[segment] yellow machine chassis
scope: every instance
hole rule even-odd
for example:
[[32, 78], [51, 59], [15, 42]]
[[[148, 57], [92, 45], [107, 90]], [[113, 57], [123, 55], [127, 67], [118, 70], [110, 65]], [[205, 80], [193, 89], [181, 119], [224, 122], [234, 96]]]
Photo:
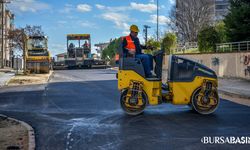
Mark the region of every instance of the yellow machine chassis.
[[[26, 61], [27, 65], [27, 70], [31, 73], [49, 73], [50, 69], [50, 64], [49, 60], [44, 59], [42, 60], [28, 60]], [[45, 63], [46, 65], [43, 64]]]
[[123, 90], [129, 88], [131, 80], [138, 81], [143, 83], [143, 89], [147, 95], [148, 97], [148, 103], [151, 105], [157, 105], [158, 103], [159, 98], [161, 98], [161, 88], [162, 82], [160, 81], [149, 81], [144, 78], [135, 72], [134, 71], [126, 70], [119, 70], [118, 73], [118, 89], [122, 91]]
[[197, 89], [203, 86], [203, 82], [206, 81], [212, 82], [216, 88], [217, 86], [217, 80], [213, 78], [204, 77], [198, 76], [196, 76], [192, 82], [168, 82], [169, 88], [170, 93], [172, 93], [172, 103], [177, 105], [188, 104], [190, 103], [192, 95], [196, 89]]
[[163, 95], [162, 92], [162, 82], [160, 81], [149, 81], [141, 76], [135, 72], [130, 70], [119, 70], [118, 73], [118, 88], [120, 91], [131, 88], [130, 87], [131, 81], [135, 81], [142, 82], [143, 86], [143, 91], [147, 94], [148, 102], [151, 105], [156, 105], [160, 103], [162, 99], [163, 98], [175, 105], [181, 105], [190, 104], [193, 93], [199, 88], [202, 88], [204, 82], [211, 82], [213, 85], [213, 87], [217, 88], [218, 84], [218, 83], [217, 79], [213, 78], [204, 77], [198, 76], [195, 77], [193, 81], [183, 82], [184, 81], [173, 82], [169, 82], [167, 83], [169, 87], [169, 92], [167, 95]]

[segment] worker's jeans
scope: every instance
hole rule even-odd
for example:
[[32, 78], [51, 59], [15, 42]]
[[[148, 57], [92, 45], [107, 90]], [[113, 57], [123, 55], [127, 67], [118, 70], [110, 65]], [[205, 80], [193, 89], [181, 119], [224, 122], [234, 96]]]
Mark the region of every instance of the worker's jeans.
[[142, 62], [146, 76], [147, 77], [152, 75], [151, 72], [152, 69], [153, 71], [153, 59], [152, 55], [144, 54], [137, 54], [135, 57], [140, 59]]

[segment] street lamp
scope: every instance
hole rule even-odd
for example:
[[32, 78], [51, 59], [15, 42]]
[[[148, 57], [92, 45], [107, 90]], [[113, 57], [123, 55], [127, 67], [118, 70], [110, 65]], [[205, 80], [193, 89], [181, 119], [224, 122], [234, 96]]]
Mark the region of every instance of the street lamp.
[[144, 25], [144, 30], [143, 30], [145, 34], [145, 45], [147, 45], [147, 41], [148, 37], [147, 39], [148, 35], [148, 28], [152, 28], [150, 26], [146, 25]]

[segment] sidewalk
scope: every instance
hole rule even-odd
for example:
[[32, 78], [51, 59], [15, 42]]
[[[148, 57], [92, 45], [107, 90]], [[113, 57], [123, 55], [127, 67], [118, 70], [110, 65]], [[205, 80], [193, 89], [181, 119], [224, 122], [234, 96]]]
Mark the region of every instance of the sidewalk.
[[[3, 149], [28, 149], [29, 145], [28, 146], [29, 140], [28, 131], [29, 133], [29, 131], [24, 124], [24, 123], [19, 121], [0, 114], [0, 127], [1, 125], [0, 132], [0, 148]], [[1, 91], [1, 87], [5, 86], [8, 81], [16, 74], [12, 73], [10, 69], [0, 69], [0, 89]]]
[[9, 86], [27, 85], [37, 84], [38, 85], [45, 84], [49, 81], [53, 74], [53, 71], [48, 72], [50, 73], [44, 74], [29, 74], [25, 75], [23, 74], [19, 74], [9, 80], [6, 84]]
[[13, 72], [0, 70], [0, 87], [4, 86], [15, 74]]
[[237, 95], [242, 98], [245, 98], [250, 99], [250, 82], [249, 80], [233, 79], [224, 79], [220, 78], [219, 81], [219, 91], [227, 93], [231, 93], [232, 94]]
[[218, 79], [219, 83], [218, 83], [219, 85], [218, 90], [221, 97], [226, 99], [231, 100], [234, 102], [249, 106], [250, 106], [250, 81], [248, 80], [238, 79], [224, 78], [220, 78]]
[[1, 133], [0, 140], [0, 149], [13, 150], [34, 150], [35, 148], [35, 136], [34, 131], [32, 127], [26, 123], [22, 121], [17, 120], [13, 118], [10, 118], [4, 115], [1, 115], [0, 113], [0, 127], [1, 125], [0, 132]]
[[[0, 114], [0, 145], [0, 149], [13, 149], [34, 150], [35, 148], [35, 136], [33, 128], [25, 122], [14, 119]], [[6, 86], [8, 82], [8, 86], [14, 85], [15, 86], [21, 85], [36, 84], [43, 84], [47, 83], [53, 74], [53, 70], [48, 74], [39, 74], [23, 75], [19, 75], [15, 76], [15, 74], [12, 70], [8, 69], [0, 69], [0, 90], [1, 92], [1, 87]]]

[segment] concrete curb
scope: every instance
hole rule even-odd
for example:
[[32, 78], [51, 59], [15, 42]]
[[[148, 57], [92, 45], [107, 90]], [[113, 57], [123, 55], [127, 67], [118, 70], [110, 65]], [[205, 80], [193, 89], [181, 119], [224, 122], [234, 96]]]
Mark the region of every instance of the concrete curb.
[[15, 71], [11, 69], [12, 70], [6, 70], [0, 69], [0, 72], [6, 73], [13, 72]]
[[221, 94], [235, 98], [249, 99], [250, 101], [250, 96], [242, 95], [230, 92], [219, 89], [218, 90], [219, 94]]
[[111, 67], [110, 70], [114, 70], [118, 71], [120, 69], [117, 67]]
[[241, 80], [248, 81], [249, 83], [250, 79], [248, 79], [240, 77], [235, 77], [225, 76], [223, 77], [218, 77], [219, 80], [231, 79], [236, 80]]
[[35, 142], [35, 136], [34, 129], [28, 124], [22, 121], [12, 118], [8, 117], [4, 115], [0, 114], [0, 117], [3, 117], [9, 120], [14, 121], [19, 123], [27, 129], [28, 133], [28, 150], [35, 150], [35, 145], [36, 147]]
[[8, 86], [9, 82], [16, 76], [14, 75], [10, 78], [9, 79], [9, 80], [4, 83], [4, 86]]
[[[54, 71], [52, 70], [49, 74], [48, 78], [46, 80], [47, 84], [49, 82], [54, 75]], [[5, 82], [3, 86], [2, 87], [10, 85], [9, 84], [9, 82], [17, 75], [13, 75], [10, 79], [9, 77], [9, 80]], [[45, 82], [45, 84], [46, 84], [46, 83]], [[0, 87], [1, 87], [1, 86], [0, 85]]]

